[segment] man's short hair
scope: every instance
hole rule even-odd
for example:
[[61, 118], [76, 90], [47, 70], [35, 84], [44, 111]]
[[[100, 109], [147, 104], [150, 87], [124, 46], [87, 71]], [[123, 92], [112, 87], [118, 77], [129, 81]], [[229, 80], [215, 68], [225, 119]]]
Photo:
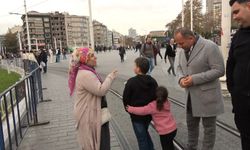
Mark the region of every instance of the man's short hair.
[[135, 59], [135, 63], [138, 68], [140, 68], [141, 73], [146, 74], [148, 72], [149, 68], [149, 63], [148, 59], [147, 59], [143, 57], [137, 57], [139, 58]]
[[194, 31], [193, 33], [190, 29], [183, 27], [178, 29], [177, 29], [174, 34], [175, 35], [179, 33], [185, 38], [190, 37], [190, 36], [195, 37]]
[[238, 2], [239, 4], [243, 3], [250, 2], [250, 0], [230, 0], [229, 3], [231, 7], [235, 2]]

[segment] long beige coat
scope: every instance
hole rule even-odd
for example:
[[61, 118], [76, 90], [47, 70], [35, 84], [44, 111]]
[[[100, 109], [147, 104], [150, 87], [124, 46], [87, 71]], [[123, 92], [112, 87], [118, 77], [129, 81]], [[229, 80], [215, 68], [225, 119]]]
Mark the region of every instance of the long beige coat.
[[192, 52], [188, 61], [187, 60], [184, 53], [184, 50], [180, 51], [179, 57], [179, 61], [177, 67], [177, 72], [179, 76], [179, 79], [188, 75], [191, 75], [193, 79], [193, 85], [186, 89], [186, 93], [185, 98], [188, 99], [188, 93], [190, 93], [191, 99], [192, 110], [193, 116], [198, 117], [207, 117], [216, 116], [224, 112], [224, 106], [220, 83], [219, 78], [223, 76], [225, 72], [224, 61], [221, 53], [217, 45], [211, 41], [205, 39], [200, 36]]
[[74, 106], [74, 113], [77, 125], [78, 142], [84, 150], [99, 150], [100, 148], [100, 144], [101, 122], [101, 97], [105, 95], [108, 91], [111, 86], [111, 84], [114, 79], [115, 78], [113, 74], [108, 75], [102, 84], [100, 81], [99, 81], [95, 74], [90, 71], [84, 70], [79, 70], [77, 75], [76, 82], [76, 88], [75, 86], [76, 96]]

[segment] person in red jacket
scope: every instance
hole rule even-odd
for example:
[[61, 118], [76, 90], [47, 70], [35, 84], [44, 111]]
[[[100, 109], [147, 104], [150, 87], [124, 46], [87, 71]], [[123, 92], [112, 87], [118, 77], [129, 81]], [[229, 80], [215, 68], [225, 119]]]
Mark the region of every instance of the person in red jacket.
[[126, 109], [130, 113], [138, 115], [152, 115], [152, 120], [153, 118], [154, 125], [160, 137], [162, 148], [164, 150], [174, 150], [174, 147], [173, 140], [176, 135], [177, 131], [176, 122], [170, 110], [170, 103], [167, 98], [168, 96], [168, 92], [166, 88], [162, 86], [161, 86], [157, 88], [156, 93], [157, 98], [153, 101], [147, 105], [142, 107], [136, 107], [130, 106], [128, 105]]

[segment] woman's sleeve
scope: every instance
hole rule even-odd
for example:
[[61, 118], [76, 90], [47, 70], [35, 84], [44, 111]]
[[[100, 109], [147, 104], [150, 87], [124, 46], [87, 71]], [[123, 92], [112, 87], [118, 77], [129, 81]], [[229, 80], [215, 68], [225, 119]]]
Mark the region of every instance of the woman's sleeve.
[[[115, 77], [111, 74], [109, 74], [106, 78], [102, 84], [97, 77], [96, 76], [96, 75], [91, 72], [85, 72], [81, 74], [82, 80], [80, 81], [83, 87], [88, 91], [93, 94], [97, 96], [105, 96], [108, 91], [110, 88], [113, 81]], [[77, 72], [80, 73], [80, 72], [81, 71]]]

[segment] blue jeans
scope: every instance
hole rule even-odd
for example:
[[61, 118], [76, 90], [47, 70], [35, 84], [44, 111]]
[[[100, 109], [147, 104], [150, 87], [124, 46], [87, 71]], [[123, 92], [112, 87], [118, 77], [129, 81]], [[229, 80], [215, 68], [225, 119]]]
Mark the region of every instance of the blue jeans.
[[135, 134], [136, 135], [139, 147], [139, 150], [154, 150], [154, 146], [149, 133], [148, 130], [148, 126], [149, 128], [150, 121], [132, 121], [132, 123]]
[[147, 58], [149, 62], [149, 70], [147, 74], [150, 75], [154, 68], [154, 58]]

